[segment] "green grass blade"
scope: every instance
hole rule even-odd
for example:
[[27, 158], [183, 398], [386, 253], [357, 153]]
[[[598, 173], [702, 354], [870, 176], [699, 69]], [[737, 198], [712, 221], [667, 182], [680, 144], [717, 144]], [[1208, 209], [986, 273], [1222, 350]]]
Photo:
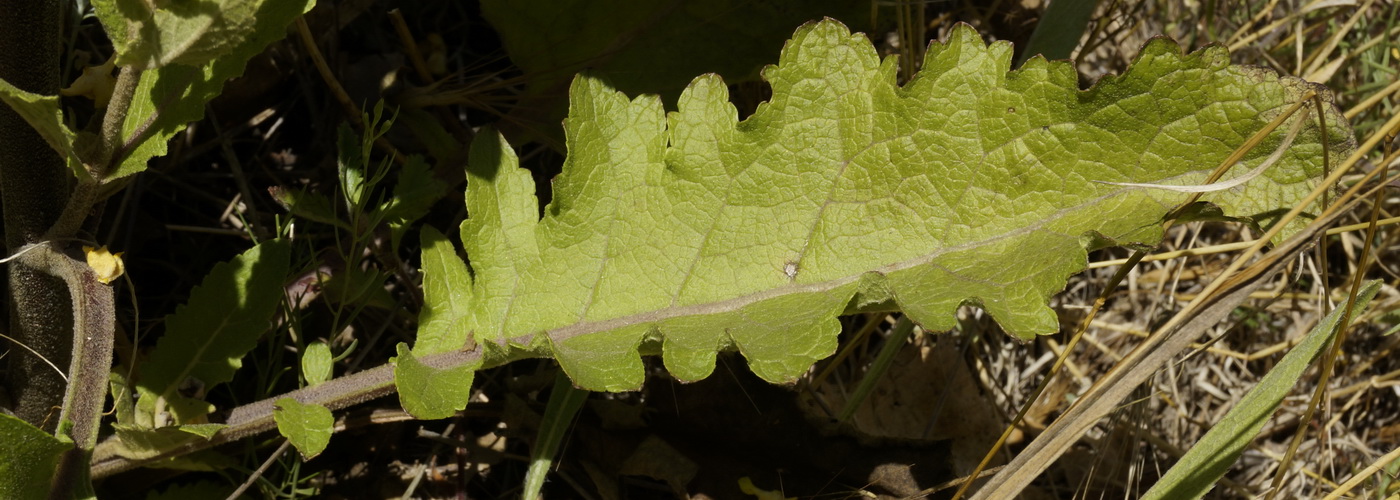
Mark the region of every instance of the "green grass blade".
[[1017, 64], [1021, 64], [1038, 53], [1051, 60], [1068, 59], [1071, 55], [1090, 24], [1090, 19], [1098, 4], [1098, 0], [1054, 0], [1046, 8]]
[[850, 419], [873, 390], [876, 384], [889, 369], [896, 355], [906, 344], [908, 338], [913, 331], [914, 323], [906, 316], [901, 316], [891, 332], [873, 364], [859, 383], [856, 389], [841, 411], [838, 420], [844, 423]]
[[[1200, 498], [1206, 494], [1238, 458], [1267, 422], [1284, 397], [1294, 389], [1301, 374], [1334, 337], [1337, 325], [1346, 309], [1346, 305], [1340, 305], [1328, 315], [1295, 347], [1217, 424], [1170, 469], [1144, 496], [1146, 500], [1165, 499]], [[1362, 288], [1357, 299], [1356, 314], [1363, 310], [1379, 290], [1380, 281], [1370, 281]]]
[[568, 430], [590, 392], [575, 387], [562, 369], [557, 374], [554, 386], [543, 417], [537, 438], [531, 451], [531, 460], [521, 498], [525, 500], [534, 500], [538, 498], [545, 479]]

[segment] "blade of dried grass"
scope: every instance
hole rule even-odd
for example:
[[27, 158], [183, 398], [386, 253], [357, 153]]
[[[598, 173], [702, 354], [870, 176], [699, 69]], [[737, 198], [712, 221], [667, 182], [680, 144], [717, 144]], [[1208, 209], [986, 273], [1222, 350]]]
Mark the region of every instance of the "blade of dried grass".
[[1316, 0], [1301, 8], [1291, 11], [1285, 16], [1274, 21], [1262, 28], [1252, 31], [1247, 34], [1242, 30], [1231, 36], [1228, 42], [1228, 49], [1233, 52], [1252, 43], [1282, 26], [1302, 17], [1310, 12], [1324, 8], [1347, 6], [1352, 4], [1351, 2], [1343, 3], [1332, 2], [1325, 0]]
[[1194, 328], [1199, 333], [1214, 322], [1200, 321], [1207, 314], [1224, 315], [1234, 308], [1225, 306], [1231, 303], [1237, 304], [1265, 282], [1281, 264], [1303, 249], [1308, 241], [1359, 203], [1358, 195], [1370, 179], [1381, 173], [1381, 169], [1374, 169], [1361, 179], [1306, 229], [1258, 262], [1243, 270], [1244, 262], [1255, 254], [1287, 224], [1326, 192], [1346, 173], [1385, 140], [1391, 130], [1400, 129], [1400, 115], [1395, 115], [1322, 181], [1314, 192], [1292, 209], [1246, 253], [1236, 260], [1192, 302], [1159, 329], [1157, 334], [1133, 351], [1119, 366], [1093, 387], [1007, 466], [1004, 472], [993, 477], [973, 498], [977, 499], [1014, 497], [1093, 425], [1116, 406], [1133, 388], [1193, 340], [1190, 330]]
[[1307, 75], [1306, 79], [1312, 80], [1337, 46], [1368, 11], [1374, 0], [1366, 0], [1361, 7], [1356, 10], [1328, 39], [1320, 50], [1312, 51], [1307, 69], [1301, 73]]
[[[1148, 255], [1141, 260], [1141, 262], [1150, 262], [1197, 256], [1209, 255], [1234, 251], [1248, 248], [1258, 243], [1257, 239], [1231, 243], [1194, 247]], [[1363, 222], [1329, 229], [1325, 234], [1331, 236], [1347, 232], [1363, 230], [1370, 226], [1370, 222]], [[1091, 262], [1087, 269], [1097, 269], [1122, 265], [1128, 263], [1128, 258]], [[1376, 225], [1381, 227], [1400, 223], [1400, 217], [1391, 217], [1377, 221]]]
[[993, 498], [1013, 498], [1097, 422], [1106, 415], [1136, 387], [1167, 363], [1206, 330], [1217, 325], [1253, 292], [1271, 279], [1275, 273], [1300, 252], [1330, 223], [1341, 217], [1344, 211], [1335, 210], [1255, 263], [1237, 273], [1227, 272], [1213, 283], [1215, 292], [1191, 303], [1155, 334], [1132, 352], [1127, 358], [1095, 385], [1009, 464], [1004, 472], [995, 476], [974, 496], [974, 500]]
[[1375, 460], [1375, 461], [1370, 465], [1358, 472], [1332, 492], [1327, 495], [1323, 500], [1334, 500], [1342, 497], [1371, 476], [1397, 460], [1400, 460], [1400, 447]]
[[[1233, 166], [1316, 95], [1309, 91], [1297, 102], [1292, 105], [1251, 137], [1215, 168], [1204, 182], [1209, 183], [1216, 182]], [[1061, 354], [1045, 378], [1041, 381], [1018, 413], [980, 463], [968, 477], [978, 477], [981, 470], [986, 467], [1024, 417], [1029, 408], [1042, 394], [1063, 366], [1067, 357]], [[1135, 251], [1125, 266], [1119, 269], [1109, 281], [1062, 353], [1071, 353], [1087, 330], [1089, 323], [1103, 307], [1109, 295], [1145, 255], [1145, 251]], [[1239, 268], [1244, 260], [1253, 256], [1259, 249], [1302, 211], [1302, 207], [1310, 206], [1319, 194], [1326, 191], [1319, 186], [1309, 197], [1283, 217], [1272, 231], [1266, 234], [1259, 244], [1246, 253], [1220, 276], [1228, 276]], [[1169, 227], [1180, 217], [1180, 212], [1198, 201], [1202, 193], [1193, 193], [1171, 214], [1166, 217], [1165, 225]], [[1050, 458], [1031, 474], [1036, 476], [1067, 448], [1072, 439], [1061, 447], [1045, 451]], [[963, 484], [953, 496], [954, 500], [960, 499], [973, 484], [970, 480]], [[1207, 296], [1216, 290], [1223, 279], [1218, 279], [1203, 290], [1202, 295]], [[1165, 332], [1187, 311], [1182, 311], [1174, 320], [1161, 328]], [[1105, 407], [1093, 420], [1103, 417], [1112, 407]], [[996, 476], [992, 482], [996, 482], [1005, 475], [1016, 474], [1015, 469], [1008, 474]], [[1046, 440], [1043, 436], [1032, 443], [1032, 447]], [[1337, 181], [1330, 175], [1323, 186]], [[1250, 295], [1245, 292], [1238, 300], [1242, 301]], [[1024, 485], [1012, 488], [1018, 492]], [[1187, 310], [1201, 301], [1188, 305]], [[1299, 121], [1306, 119], [1300, 116]], [[1080, 432], [1087, 429], [1086, 425]]]
[[1349, 120], [1353, 119], [1360, 114], [1376, 104], [1381, 102], [1387, 97], [1400, 91], [1400, 80], [1397, 81], [1386, 87], [1380, 91], [1373, 94], [1344, 113], [1344, 116]]

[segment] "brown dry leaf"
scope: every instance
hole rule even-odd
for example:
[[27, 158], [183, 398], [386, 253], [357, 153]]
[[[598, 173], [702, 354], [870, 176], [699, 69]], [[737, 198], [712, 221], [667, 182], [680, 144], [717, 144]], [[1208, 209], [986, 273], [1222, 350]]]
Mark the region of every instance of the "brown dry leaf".
[[643, 417], [644, 406], [623, 401], [607, 399], [590, 399], [586, 404], [600, 418], [603, 429], [608, 430], [630, 430], [647, 428], [647, 424]]
[[[1001, 432], [1001, 419], [992, 403], [981, 392], [971, 371], [954, 342], [945, 341], [930, 345], [921, 342], [908, 345], [898, 354], [888, 370], [842, 430], [866, 441], [889, 441], [926, 444], [943, 440], [952, 440], [951, 464], [961, 474], [972, 469]], [[834, 380], [829, 379], [817, 390], [830, 408], [839, 409], [846, 403], [846, 394]], [[826, 416], [809, 396], [800, 399], [808, 413]]]
[[656, 435], [649, 435], [624, 462], [619, 472], [624, 475], [645, 476], [666, 482], [672, 489], [678, 498], [687, 498], [686, 487], [699, 471], [699, 466]]

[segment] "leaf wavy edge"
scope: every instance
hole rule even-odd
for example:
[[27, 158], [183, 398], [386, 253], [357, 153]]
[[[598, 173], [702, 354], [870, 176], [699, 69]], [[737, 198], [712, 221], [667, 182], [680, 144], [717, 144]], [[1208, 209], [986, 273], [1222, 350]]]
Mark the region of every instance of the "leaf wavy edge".
[[[833, 279], [797, 279], [798, 263], [772, 265], [772, 271], [789, 282], [716, 301], [596, 318], [584, 313], [575, 321], [538, 328], [510, 324], [516, 301], [518, 283], [547, 256], [538, 254], [554, 243], [542, 227], [587, 204], [585, 184], [603, 168], [576, 160], [589, 128], [645, 136], [640, 156], [661, 154], [665, 171], [681, 179], [703, 175], [685, 167], [684, 144], [702, 142], [688, 127], [686, 112], [728, 119], [704, 132], [738, 134], [762, 129], [773, 114], [780, 114], [785, 65], [810, 48], [864, 52], [868, 80], [876, 97], [905, 98], [947, 73], [930, 70], [976, 57], [997, 69], [992, 75], [1001, 85], [1019, 79], [1044, 84], [1081, 102], [1122, 89], [1163, 65], [1177, 70], [1235, 71], [1229, 76], [1253, 78], [1252, 92], [1268, 92], [1280, 104], [1315, 89], [1330, 103], [1326, 89], [1265, 70], [1230, 65], [1227, 50], [1215, 45], [1184, 54], [1179, 44], [1161, 36], [1148, 42], [1123, 74], [1104, 76], [1087, 89], [1079, 90], [1077, 74], [1069, 63], [1033, 58], [1017, 69], [1010, 69], [1011, 45], [1006, 42], [985, 43], [969, 25], [955, 27], [944, 42], [931, 42], [923, 70], [907, 84], [896, 85], [893, 58], [879, 59], [869, 41], [833, 19], [803, 25], [783, 49], [779, 64], [766, 67], [762, 75], [774, 88], [774, 97], [760, 105], [753, 115], [740, 122], [722, 81], [712, 74], [696, 78], [681, 96], [680, 110], [661, 117], [660, 103], [653, 95], [630, 99], [585, 73], [574, 80], [570, 116], [566, 123], [570, 152], [563, 173], [553, 181], [554, 198], [541, 218], [534, 204], [534, 184], [502, 137], [489, 131], [478, 135], [469, 159], [467, 196], [470, 218], [462, 224], [461, 237], [472, 267], [473, 337], [489, 364], [527, 356], [554, 357], [579, 387], [619, 392], [638, 388], [644, 376], [639, 352], [660, 353], [670, 373], [683, 381], [708, 377], [718, 351], [733, 348], [743, 353], [758, 376], [775, 383], [791, 382], [814, 362], [834, 353], [838, 315], [858, 307], [892, 302], [928, 331], [944, 331], [954, 327], [952, 312], [966, 303], [983, 307], [1009, 332], [1024, 339], [1058, 330], [1058, 319], [1046, 304], [1071, 275], [1087, 267], [1087, 249], [1120, 244], [1153, 245], [1161, 238], [1156, 220], [1173, 205], [1142, 189], [1110, 188], [1111, 195], [1136, 196], [1137, 202], [1162, 208], [1151, 220], [1071, 231], [1020, 259], [1020, 265], [1036, 271], [1007, 278], [1017, 296], [980, 295], [964, 290], [916, 298], [909, 290], [932, 290], [941, 273], [951, 276], [968, 269], [993, 277], [1005, 272], [981, 254], [1016, 255], [1023, 240], [994, 237], [970, 248], [925, 255], [922, 261], [864, 268]], [[1245, 213], [1290, 195], [1284, 189], [1262, 190], [1264, 201], [1229, 195], [1212, 196], [1210, 201], [1233, 213]], [[1322, 168], [1295, 157], [1289, 171], [1268, 173], [1270, 183], [1307, 185]], [[1331, 134], [1334, 157], [1341, 157], [1355, 145], [1345, 119], [1329, 106], [1329, 125], [1342, 127]], [[1167, 177], [1184, 184], [1203, 177], [1213, 163]], [[920, 266], [927, 268], [896, 280], [891, 276]], [[805, 45], [813, 37], [836, 41], [828, 45]], [[1276, 105], [1259, 113], [1261, 119], [1280, 108]], [[609, 168], [624, 169], [620, 160]]]

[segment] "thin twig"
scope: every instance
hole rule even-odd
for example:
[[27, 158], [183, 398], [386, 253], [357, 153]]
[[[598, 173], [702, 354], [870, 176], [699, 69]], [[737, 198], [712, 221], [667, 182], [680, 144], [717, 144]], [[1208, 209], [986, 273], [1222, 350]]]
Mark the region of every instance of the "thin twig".
[[[363, 118], [363, 113], [359, 106], [354, 103], [348, 94], [340, 84], [319, 49], [304, 18], [298, 17], [296, 21], [297, 32], [308, 54], [311, 58], [320, 75], [354, 127], [362, 131], [366, 128]], [[397, 163], [403, 164], [407, 158], [382, 136], [374, 140], [375, 146], [383, 150]]]
[[289, 439], [284, 439], [282, 444], [243, 482], [236, 490], [227, 497], [227, 500], [236, 500], [255, 483], [278, 458], [290, 448], [291, 444]]

